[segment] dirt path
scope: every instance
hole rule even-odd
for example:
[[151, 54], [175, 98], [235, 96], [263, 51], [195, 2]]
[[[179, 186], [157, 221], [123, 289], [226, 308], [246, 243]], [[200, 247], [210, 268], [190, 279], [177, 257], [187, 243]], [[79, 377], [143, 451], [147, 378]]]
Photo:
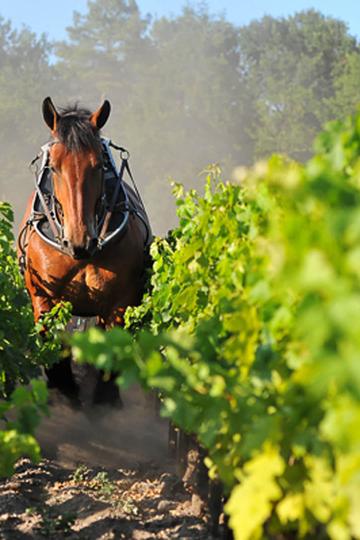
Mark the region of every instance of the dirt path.
[[153, 401], [136, 388], [122, 395], [125, 407], [121, 410], [90, 408], [86, 410], [72, 410], [60, 395], [52, 393], [51, 417], [44, 420], [39, 430], [38, 435], [45, 458], [39, 465], [33, 465], [26, 459], [20, 461], [12, 478], [0, 482], [0, 539], [40, 539], [45, 537], [56, 539], [63, 538], [89, 540], [131, 539], [138, 540], [156, 539], [211, 539], [205, 506], [192, 487], [191, 475], [187, 474], [188, 482], [183, 484], [176, 473], [174, 462], [168, 458], [167, 439], [167, 422], [158, 418], [155, 413]]

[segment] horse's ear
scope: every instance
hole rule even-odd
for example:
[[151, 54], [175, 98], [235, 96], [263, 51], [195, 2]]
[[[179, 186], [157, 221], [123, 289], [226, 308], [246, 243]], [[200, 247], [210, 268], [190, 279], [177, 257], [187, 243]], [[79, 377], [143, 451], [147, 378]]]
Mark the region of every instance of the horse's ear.
[[43, 117], [46, 124], [47, 124], [51, 131], [55, 132], [56, 130], [59, 115], [50, 97], [48, 97], [44, 99], [42, 106]]
[[111, 108], [109, 100], [105, 100], [98, 110], [93, 113], [90, 117], [90, 122], [93, 126], [95, 128], [99, 130], [100, 129], [104, 126], [109, 117]]

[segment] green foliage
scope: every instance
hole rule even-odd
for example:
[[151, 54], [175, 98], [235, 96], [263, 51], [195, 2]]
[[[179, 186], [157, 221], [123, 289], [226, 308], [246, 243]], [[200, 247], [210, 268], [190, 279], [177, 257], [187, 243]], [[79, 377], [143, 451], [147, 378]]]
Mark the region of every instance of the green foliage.
[[47, 414], [47, 389], [44, 381], [36, 380], [32, 380], [29, 389], [22, 386], [17, 387], [13, 392], [7, 401], [0, 401], [0, 421], [4, 429], [0, 431], [0, 477], [12, 474], [14, 465], [19, 458], [25, 455], [36, 462], [40, 460], [40, 448], [34, 436], [35, 429], [39, 423], [42, 415]]
[[[349, 109], [349, 101], [353, 103], [359, 97], [358, 92], [348, 79], [344, 79], [344, 73], [348, 71], [348, 58], [352, 56], [359, 58], [359, 48], [355, 38], [350, 36], [345, 23], [322, 14], [314, 10], [307, 10], [286, 18], [277, 19], [267, 16], [242, 28], [239, 35], [241, 50], [241, 65], [249, 91], [253, 97], [254, 114], [251, 120], [256, 155], [261, 158], [275, 152], [281, 152], [295, 159], [304, 161], [310, 157], [314, 138], [320, 131], [324, 123], [335, 116], [342, 116], [354, 112], [354, 108]], [[342, 92], [336, 91], [339, 86], [348, 93], [346, 104]]]
[[16, 255], [13, 246], [13, 240], [12, 228], [13, 214], [9, 204], [0, 201], [0, 397], [6, 395], [7, 390], [17, 382], [26, 382], [35, 375], [38, 369], [37, 360], [37, 353], [38, 349], [34, 332], [33, 318], [28, 297], [24, 288], [23, 281], [19, 271]]
[[[136, 2], [120, 0], [96, 0], [88, 2], [88, 11], [83, 15], [75, 11], [72, 26], [68, 27], [68, 40], [56, 44], [56, 51], [58, 59], [58, 68], [66, 83], [66, 90], [74, 97], [81, 95], [83, 100], [96, 102], [105, 93], [110, 97], [119, 93], [123, 103], [127, 101], [131, 95], [134, 78], [140, 76], [134, 72], [142, 55], [147, 55], [147, 45], [148, 41], [144, 36], [149, 21], [141, 16]], [[120, 111], [116, 111], [119, 120]]]
[[162, 395], [163, 413], [184, 430], [194, 433], [208, 450], [209, 475], [220, 477], [230, 496], [226, 508], [237, 540], [266, 537], [281, 535], [338, 539], [360, 538], [359, 506], [360, 438], [359, 300], [360, 296], [359, 266], [360, 214], [360, 115], [330, 125], [317, 141], [316, 154], [304, 167], [276, 156], [250, 169], [238, 169], [234, 183], [223, 183], [215, 167], [208, 172], [203, 197], [194, 191], [186, 192], [178, 184], [174, 189], [178, 205], [179, 226], [165, 239], [156, 241], [152, 246], [153, 268], [151, 291], [145, 295], [142, 305], [126, 312], [126, 326], [136, 332], [141, 325], [145, 328], [133, 337], [123, 329], [115, 329], [106, 334], [92, 328], [87, 335], [74, 335], [74, 352], [79, 360], [92, 362], [104, 371], [119, 371], [118, 384], [128, 385], [137, 379], [147, 389], [157, 389]]
[[76, 483], [80, 483], [84, 481], [88, 478], [90, 471], [90, 469], [85, 465], [80, 463], [72, 475], [70, 479]]
[[61, 301], [48, 312], [43, 315], [35, 326], [34, 332], [38, 349], [32, 356], [37, 359], [37, 363], [47, 367], [58, 361], [62, 348], [65, 344], [64, 333], [71, 318], [72, 314], [72, 306], [70, 302]]
[[342, 117], [352, 113], [357, 110], [360, 102], [359, 86], [360, 74], [360, 56], [358, 52], [354, 52], [345, 56], [343, 68], [339, 72], [334, 82], [335, 90], [336, 90], [334, 96], [329, 101], [329, 106], [334, 117]]
[[116, 489], [115, 484], [110, 480], [107, 471], [101, 471], [96, 474], [94, 478], [89, 481], [89, 487], [95, 491], [101, 497], [106, 500], [110, 498], [113, 494]]
[[30, 194], [31, 182], [27, 183], [29, 176], [27, 165], [46, 139], [47, 133], [40, 115], [40, 98], [52, 94], [56, 88], [54, 67], [50, 65], [49, 57], [52, 47], [44, 35], [39, 37], [28, 28], [24, 27], [20, 30], [15, 30], [9, 21], [5, 21], [0, 15], [0, 123], [1, 127], [0, 138], [0, 144], [2, 151], [2, 164], [0, 174], [0, 199], [10, 200], [16, 212], [24, 210], [24, 197]]
[[[0, 476], [11, 474], [15, 462], [21, 455], [27, 455], [34, 460], [39, 459], [40, 449], [34, 437], [34, 431], [40, 420], [40, 415], [46, 413], [47, 392], [45, 382], [38, 380], [32, 380], [30, 389], [25, 386], [34, 376], [39, 376], [41, 366], [48, 366], [59, 358], [61, 336], [70, 317], [70, 305], [62, 303], [56, 306], [44, 317], [38, 327], [34, 327], [33, 316], [29, 299], [26, 293], [13, 244], [12, 224], [13, 216], [12, 209], [8, 203], [0, 202]], [[38, 332], [46, 326], [47, 338], [43, 339]]]
[[76, 521], [77, 515], [73, 512], [63, 512], [59, 513], [59, 510], [46, 505], [26, 508], [26, 512], [28, 516], [36, 516], [38, 519], [38, 524], [36, 525], [36, 529], [44, 538], [52, 538], [56, 535], [67, 536], [73, 532], [72, 527]]
[[[9, 203], [0, 202], [0, 398], [7, 396], [16, 383], [27, 383], [31, 378], [40, 374], [40, 365], [50, 365], [58, 359], [61, 342], [61, 336], [71, 315], [71, 305], [67, 303], [60, 303], [44, 316], [35, 329], [29, 298], [25, 290], [23, 280], [18, 267], [17, 258], [13, 244], [14, 240], [12, 231], [13, 219], [13, 213]], [[43, 339], [39, 333], [45, 326], [47, 330], [47, 338]]]

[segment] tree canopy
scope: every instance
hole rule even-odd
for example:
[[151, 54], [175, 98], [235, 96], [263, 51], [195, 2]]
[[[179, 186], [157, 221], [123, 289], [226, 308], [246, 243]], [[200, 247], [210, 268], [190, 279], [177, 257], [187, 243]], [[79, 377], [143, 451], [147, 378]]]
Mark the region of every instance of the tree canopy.
[[74, 12], [72, 25], [67, 28], [67, 40], [53, 44], [44, 36], [37, 36], [27, 28], [15, 32], [10, 22], [0, 18], [0, 113], [3, 160], [0, 183], [1, 197], [12, 200], [18, 213], [25, 206], [25, 195], [32, 189], [26, 164], [47, 136], [40, 114], [41, 100], [49, 94], [59, 106], [76, 101], [95, 109], [105, 95], [112, 102], [112, 113], [105, 134], [130, 149], [134, 171], [156, 232], [162, 233], [175, 223], [175, 214], [168, 197], [170, 176], [185, 183], [187, 187], [196, 187], [198, 173], [211, 162], [219, 162], [229, 175], [235, 166], [252, 163], [255, 159], [279, 152], [304, 161], [311, 152], [314, 137], [328, 120], [353, 112], [358, 103], [360, 75], [360, 47], [344, 23], [313, 10], [304, 11], [287, 18], [266, 17], [239, 28], [220, 16], [213, 16], [206, 7], [186, 6], [179, 16], [154, 19], [140, 12], [135, 0], [89, 0], [86, 13]]

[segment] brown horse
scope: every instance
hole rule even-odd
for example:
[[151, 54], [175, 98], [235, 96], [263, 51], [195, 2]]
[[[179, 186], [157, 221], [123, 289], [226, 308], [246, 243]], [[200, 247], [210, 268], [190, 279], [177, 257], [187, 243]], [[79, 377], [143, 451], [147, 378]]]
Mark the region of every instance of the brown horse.
[[[71, 301], [74, 316], [95, 317], [106, 327], [121, 322], [125, 307], [138, 304], [142, 297], [147, 247], [150, 229], [144, 208], [135, 193], [122, 179], [123, 170], [112, 178], [112, 192], [106, 193], [106, 175], [114, 164], [109, 164], [109, 151], [105, 151], [100, 131], [110, 115], [110, 103], [106, 100], [101, 107], [93, 113], [75, 106], [57, 111], [50, 98], [46, 98], [43, 103], [43, 117], [52, 135], [44, 165], [50, 175], [53, 193], [45, 197], [41, 183], [38, 178], [35, 192], [30, 197], [22, 224], [20, 236], [20, 253], [24, 261], [24, 273], [26, 286], [31, 298], [35, 321], [60, 301]], [[48, 370], [49, 385], [58, 387], [69, 395], [77, 395], [78, 388], [72, 376], [70, 363], [68, 359]], [[39, 223], [50, 229], [50, 242], [39, 231]], [[106, 399], [106, 384], [99, 380], [100, 389], [98, 393]], [[121, 216], [126, 222], [117, 227], [116, 216]], [[116, 197], [113, 192], [121, 193], [116, 184], [123, 188], [122, 196]], [[113, 398], [114, 391], [107, 388]], [[36, 196], [38, 207], [34, 208]], [[110, 221], [115, 223], [111, 230]]]

